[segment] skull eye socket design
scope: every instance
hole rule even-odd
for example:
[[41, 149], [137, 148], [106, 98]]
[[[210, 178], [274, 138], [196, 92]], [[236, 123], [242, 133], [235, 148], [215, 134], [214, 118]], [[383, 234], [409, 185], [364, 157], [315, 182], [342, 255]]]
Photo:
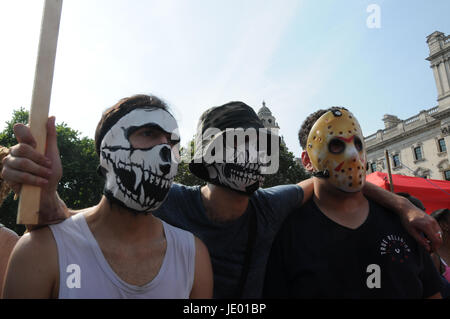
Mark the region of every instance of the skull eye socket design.
[[140, 126], [132, 126], [127, 129], [123, 128], [126, 138], [135, 149], [148, 149], [150, 145], [148, 144], [159, 144], [163, 141], [171, 146], [175, 145], [180, 141], [172, 138], [171, 134], [167, 132], [160, 126], [154, 123], [150, 123]]
[[358, 152], [362, 151], [363, 147], [363, 146], [362, 142], [359, 137], [355, 137], [354, 140], [354, 144]]
[[333, 154], [341, 154], [343, 151], [344, 153], [345, 147], [346, 147], [344, 142], [338, 139], [332, 139], [329, 143], [328, 148], [329, 152]]

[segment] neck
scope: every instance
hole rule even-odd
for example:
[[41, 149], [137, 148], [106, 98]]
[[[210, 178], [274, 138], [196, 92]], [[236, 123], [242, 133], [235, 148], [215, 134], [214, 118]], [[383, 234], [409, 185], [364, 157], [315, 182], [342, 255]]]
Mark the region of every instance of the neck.
[[208, 183], [206, 186], [202, 187], [201, 192], [203, 202], [208, 218], [214, 221], [221, 222], [225, 222], [235, 220], [244, 214], [247, 208], [249, 200], [249, 196], [238, 193], [227, 188]]
[[160, 236], [160, 224], [158, 219], [151, 214], [136, 214], [127, 209], [121, 207], [117, 205], [111, 204], [104, 195], [99, 204], [96, 206], [86, 214], [86, 220], [91, 230], [95, 236], [106, 236], [113, 241], [124, 243], [136, 244], [140, 242], [147, 242]]
[[324, 178], [314, 178], [314, 192], [313, 199], [321, 211], [328, 217], [338, 223], [350, 228], [357, 228], [364, 222], [367, 217], [369, 210], [368, 202], [361, 192], [348, 193], [341, 191], [328, 183]]

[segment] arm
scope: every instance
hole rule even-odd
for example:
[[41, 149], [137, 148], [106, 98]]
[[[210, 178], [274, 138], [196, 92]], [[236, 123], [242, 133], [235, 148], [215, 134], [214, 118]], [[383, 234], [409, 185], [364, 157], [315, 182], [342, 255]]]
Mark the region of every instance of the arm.
[[59, 274], [58, 270], [57, 249], [52, 235], [50, 229], [46, 227], [25, 235], [21, 237], [13, 251], [8, 267], [3, 292], [3, 298], [7, 299], [50, 298], [56, 298], [58, 294], [58, 280]]
[[211, 263], [209, 255], [207, 248], [201, 240], [195, 237], [195, 245], [196, 249], [195, 258], [195, 265], [194, 280], [190, 296], [191, 299], [203, 299], [212, 298], [213, 294], [213, 276]]
[[6, 275], [6, 270], [9, 258], [12, 251], [15, 245], [19, 238], [14, 232], [8, 229], [4, 228], [0, 228], [0, 297], [2, 294], [2, 290], [4, 279]]
[[303, 204], [309, 200], [312, 196], [314, 192], [314, 185], [313, 178], [309, 178], [298, 183], [297, 185], [301, 187], [303, 190], [304, 195], [303, 198], [302, 204]]
[[[369, 182], [366, 182], [363, 191], [364, 195], [386, 208], [398, 214], [405, 228], [416, 241], [420, 243], [423, 247], [429, 251], [435, 251], [442, 243], [442, 239], [439, 235], [440, 228], [435, 219], [425, 213], [411, 203], [408, 199], [392, 193], [381, 188]], [[426, 238], [421, 234], [425, 234]]]
[[47, 144], [45, 156], [40, 154], [34, 149], [36, 143], [29, 128], [21, 123], [14, 126], [14, 133], [19, 143], [10, 149], [10, 154], [3, 159], [3, 165], [2, 176], [7, 183], [11, 186], [16, 194], [20, 193], [21, 184], [27, 184], [37, 186], [42, 188], [40, 204], [39, 225], [46, 225], [60, 222], [70, 216], [70, 212], [64, 203], [59, 197], [57, 193], [57, 187], [62, 175], [62, 167], [57, 144], [57, 140], [55, 124], [55, 118], [50, 117], [47, 126]]

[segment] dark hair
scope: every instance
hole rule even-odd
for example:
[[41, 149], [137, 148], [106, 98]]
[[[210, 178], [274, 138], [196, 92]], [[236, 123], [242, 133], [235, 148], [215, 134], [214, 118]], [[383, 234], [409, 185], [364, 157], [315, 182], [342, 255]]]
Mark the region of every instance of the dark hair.
[[431, 216], [440, 224], [444, 223], [443, 222], [447, 223], [449, 222], [449, 218], [448, 220], [450, 210], [447, 208], [442, 208], [444, 209], [439, 209], [432, 212], [430, 215]]
[[397, 195], [407, 198], [411, 203], [420, 209], [424, 211], [426, 211], [426, 209], [421, 201], [417, 198], [413, 196], [406, 192], [398, 192]]
[[306, 150], [306, 145], [309, 133], [315, 123], [321, 116], [329, 111], [340, 110], [347, 110], [346, 108], [342, 107], [335, 106], [325, 110], [321, 109], [311, 114], [306, 118], [301, 127], [299, 131], [298, 136], [301, 147], [305, 150]]
[[95, 134], [95, 146], [97, 154], [99, 154], [101, 142], [104, 136], [115, 123], [126, 114], [137, 108], [159, 108], [164, 110], [170, 113], [169, 109], [166, 103], [162, 100], [154, 95], [149, 95], [140, 94], [121, 99], [116, 104], [109, 108], [104, 111], [100, 120], [97, 126]]

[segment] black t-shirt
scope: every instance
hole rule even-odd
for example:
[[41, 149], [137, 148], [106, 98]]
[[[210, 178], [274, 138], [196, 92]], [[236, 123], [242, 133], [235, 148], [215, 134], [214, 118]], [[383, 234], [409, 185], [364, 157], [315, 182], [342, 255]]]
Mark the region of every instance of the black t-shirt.
[[440, 292], [440, 278], [429, 255], [404, 229], [396, 215], [369, 200], [370, 211], [367, 218], [361, 226], [354, 230], [338, 224], [326, 217], [311, 199], [298, 211], [291, 214], [285, 221], [273, 245], [267, 268], [264, 292], [264, 297], [270, 298], [426, 298]]
[[171, 187], [168, 197], [162, 205], [154, 214], [168, 223], [191, 232], [203, 241], [209, 250], [214, 276], [214, 298], [220, 299], [229, 298], [237, 298], [242, 296], [236, 292], [240, 286], [240, 280], [245, 258], [248, 239], [250, 217], [252, 213], [256, 218], [256, 232], [247, 279], [243, 290], [242, 297], [246, 299], [262, 297], [265, 269], [273, 241], [284, 220], [289, 213], [300, 208], [303, 200], [303, 189], [297, 185], [282, 185], [264, 189], [259, 189], [249, 198], [249, 204], [245, 213], [237, 219], [225, 223], [215, 222], [208, 218], [201, 196], [201, 186], [193, 187], [175, 184]]

